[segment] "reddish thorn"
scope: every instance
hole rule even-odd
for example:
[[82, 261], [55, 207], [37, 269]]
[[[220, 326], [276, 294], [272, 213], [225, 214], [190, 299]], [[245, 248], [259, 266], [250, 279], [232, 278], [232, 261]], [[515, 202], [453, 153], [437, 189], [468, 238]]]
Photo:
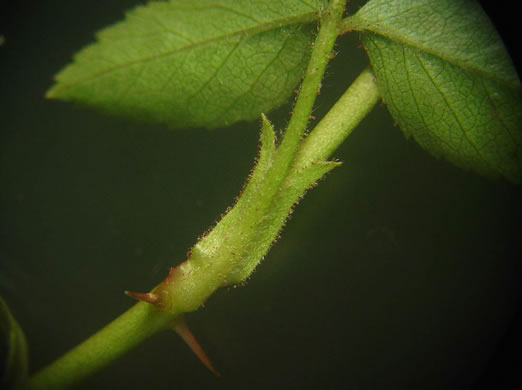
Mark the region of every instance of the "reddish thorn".
[[168, 274], [166, 278], [165, 277], [165, 282], [168, 283], [169, 279], [173, 276], [175, 271], [175, 267], [170, 267], [169, 273]]
[[195, 354], [204, 365], [216, 376], [220, 376], [220, 374], [215, 368], [206, 354], [188, 327], [184, 319], [182, 318], [176, 321], [172, 326], [173, 330], [177, 333]]
[[138, 300], [152, 304], [157, 304], [160, 298], [159, 295], [152, 293], [143, 293], [137, 292], [125, 291], [125, 294], [129, 296]]

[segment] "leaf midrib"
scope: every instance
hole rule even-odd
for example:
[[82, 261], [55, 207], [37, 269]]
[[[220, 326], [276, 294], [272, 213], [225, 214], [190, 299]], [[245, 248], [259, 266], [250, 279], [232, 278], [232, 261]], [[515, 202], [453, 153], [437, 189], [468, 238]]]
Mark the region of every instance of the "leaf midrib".
[[[313, 12], [276, 19], [247, 28], [238, 30], [234, 30], [217, 36], [188, 44], [163, 53], [159, 53], [154, 55], [139, 58], [119, 64], [110, 66], [102, 70], [93, 73], [83, 78], [80, 78], [72, 82], [66, 83], [62, 81], [54, 87], [47, 92], [46, 97], [51, 98], [58, 97], [61, 91], [82, 83], [95, 79], [104, 75], [139, 63], [143, 63], [155, 60], [212, 43], [213, 42], [243, 35], [247, 38], [267, 31], [279, 29], [297, 24], [306, 24], [314, 22], [318, 20], [318, 12]], [[98, 44], [102, 44], [100, 41]]]
[[392, 33], [388, 31], [383, 31], [377, 28], [371, 28], [371, 26], [354, 26], [354, 29], [363, 33], [368, 32], [378, 35], [397, 43], [408, 46], [421, 52], [431, 55], [459, 68], [485, 78], [492, 80], [501, 84], [506, 88], [515, 89], [519, 89], [521, 85], [510, 82], [506, 79], [497, 77], [496, 73], [485, 71], [480, 68], [467, 64], [466, 62], [460, 61], [458, 57], [447, 56], [434, 48], [418, 44], [418, 42], [414, 40], [408, 39], [400, 35]]

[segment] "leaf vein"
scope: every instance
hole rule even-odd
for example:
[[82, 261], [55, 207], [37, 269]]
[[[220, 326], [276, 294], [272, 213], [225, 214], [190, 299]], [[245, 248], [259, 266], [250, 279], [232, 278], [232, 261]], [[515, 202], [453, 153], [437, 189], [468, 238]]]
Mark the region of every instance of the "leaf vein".
[[63, 82], [55, 89], [67, 89], [73, 85], [95, 79], [103, 76], [109, 73], [123, 69], [138, 63], [143, 63], [174, 55], [184, 51], [194, 49], [217, 41], [235, 38], [245, 35], [260, 33], [274, 29], [279, 29], [290, 25], [302, 23], [311, 23], [317, 19], [317, 14], [313, 12], [281, 18], [243, 29], [235, 30], [222, 34], [168, 50], [168, 51], [139, 58], [110, 66], [93, 73], [81, 79], [78, 79], [68, 83]]
[[[218, 118], [221, 120], [231, 109], [231, 107], [234, 107], [239, 100], [244, 98], [247, 95], [252, 92], [254, 87], [273, 63], [277, 61], [279, 58], [280, 53], [284, 50], [289, 40], [288, 38], [285, 42], [274, 56], [272, 60], [268, 63], [263, 71], [259, 73], [258, 77], [255, 79], [253, 81], [245, 92], [232, 101], [222, 112]], [[288, 79], [288, 73], [287, 76]]]
[[186, 99], [187, 103], [196, 96], [209, 85], [210, 82], [215, 79], [220, 71], [226, 64], [233, 54], [238, 48], [243, 41], [244, 40], [239, 40], [230, 50], [228, 54], [224, 57], [222, 61], [210, 75], [206, 81]]
[[[432, 84], [435, 90], [440, 96], [448, 108], [449, 113], [453, 116], [461, 131], [461, 134], [475, 151], [477, 156], [481, 159], [487, 164], [487, 159], [483, 155], [481, 151], [469, 136], [465, 126], [463, 124], [456, 111], [452, 106], [447, 97], [432, 77], [431, 72], [427, 68], [424, 57], [419, 55], [420, 64], [426, 75]], [[461, 150], [458, 150], [458, 153], [461, 154]], [[447, 64], [450, 66], [455, 66], [451, 64]]]

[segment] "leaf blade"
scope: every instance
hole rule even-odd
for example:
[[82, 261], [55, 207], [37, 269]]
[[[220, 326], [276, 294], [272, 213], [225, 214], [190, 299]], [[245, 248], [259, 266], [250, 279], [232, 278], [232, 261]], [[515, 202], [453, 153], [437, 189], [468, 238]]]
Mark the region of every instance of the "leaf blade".
[[[367, 3], [372, 7], [357, 15], [354, 24], [363, 30], [362, 39], [369, 56], [383, 98], [393, 117], [407, 137], [413, 136], [418, 143], [436, 157], [443, 157], [456, 165], [493, 177], [502, 176], [514, 182], [522, 181], [522, 104], [520, 82], [500, 39], [478, 5], [471, 2], [434, 1], [430, 0], [399, 2], [395, 0], [384, 3], [378, 0]], [[411, 24], [407, 23], [408, 18], [421, 13], [423, 17]], [[390, 22], [379, 18], [388, 13], [396, 13]], [[481, 25], [470, 25], [470, 17]], [[482, 41], [478, 40], [485, 32], [488, 37]], [[399, 16], [404, 18], [399, 26]], [[373, 12], [384, 12], [379, 16]]]
[[259, 115], [281, 104], [290, 94], [299, 80], [309, 51], [307, 45], [312, 33], [311, 28], [304, 25], [317, 19], [316, 11], [322, 4], [321, 0], [302, 2], [283, 1], [272, 7], [269, 1], [225, 1], [201, 0], [196, 3], [186, 0], [172, 0], [168, 2], [152, 2], [128, 13], [126, 20], [101, 31], [98, 35], [98, 42], [84, 49], [75, 57], [75, 61], [56, 76], [57, 83], [48, 92], [47, 97], [78, 101], [114, 113], [143, 120], [165, 122], [174, 127], [192, 126], [215, 127], [226, 125], [242, 120], [257, 119]]

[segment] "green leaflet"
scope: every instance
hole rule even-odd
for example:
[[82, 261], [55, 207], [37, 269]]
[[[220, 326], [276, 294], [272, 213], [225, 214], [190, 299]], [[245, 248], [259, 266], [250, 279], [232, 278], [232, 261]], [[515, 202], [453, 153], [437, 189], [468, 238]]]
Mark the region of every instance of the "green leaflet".
[[13, 389], [27, 378], [28, 368], [28, 350], [25, 336], [22, 330], [10, 311], [4, 299], [0, 296], [0, 349], [2, 365], [0, 368], [1, 372], [0, 384], [0, 388], [5, 389]]
[[281, 104], [287, 99], [301, 78], [310, 51], [308, 44], [315, 29], [309, 24], [317, 20], [319, 8], [324, 4], [325, 0], [284, 0], [275, 2], [271, 0], [173, 0], [162, 2], [152, 2], [128, 12], [125, 20], [103, 30], [97, 35], [98, 41], [85, 48], [76, 55], [73, 62], [56, 76], [56, 84], [47, 92], [47, 97], [75, 101], [126, 117], [148, 121], [168, 123], [172, 127], [198, 126], [211, 128], [228, 125], [241, 120], [251, 120]]
[[471, 169], [489, 176], [502, 176], [514, 182], [522, 181], [522, 91], [517, 74], [498, 35], [477, 2], [464, 0], [371, 0], [352, 19], [352, 28], [362, 31], [362, 40], [367, 51], [381, 93], [395, 121], [399, 124], [406, 136], [413, 136], [421, 146], [437, 157], [441, 156], [458, 166]]

